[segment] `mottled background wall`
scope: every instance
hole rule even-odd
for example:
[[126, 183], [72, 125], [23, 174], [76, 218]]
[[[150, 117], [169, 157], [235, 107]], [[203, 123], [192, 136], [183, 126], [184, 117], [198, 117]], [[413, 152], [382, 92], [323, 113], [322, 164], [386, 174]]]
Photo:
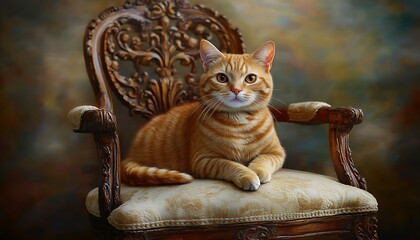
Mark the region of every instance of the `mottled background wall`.
[[[419, 187], [418, 166], [419, 128], [420, 90], [420, 2], [415, 0], [279, 0], [205, 1], [193, 0], [216, 9], [228, 17], [241, 30], [248, 49], [253, 50], [270, 38], [277, 43], [277, 53], [273, 70], [276, 87], [275, 97], [287, 104], [298, 101], [315, 100], [325, 101], [335, 106], [356, 106], [364, 109], [365, 117], [363, 124], [354, 128], [351, 136], [353, 156], [360, 173], [367, 178], [369, 190], [378, 198], [380, 210], [380, 236], [384, 239], [418, 239]], [[74, 134], [66, 122], [66, 111], [77, 105], [95, 103], [85, 71], [82, 52], [82, 40], [85, 25], [107, 6], [120, 5], [124, 1], [94, 0], [14, 0], [0, 3], [0, 30], [1, 34], [0, 59], [0, 127], [1, 160], [0, 181], [0, 232], [14, 239], [75, 239], [96, 238], [90, 227], [84, 207], [84, 196], [97, 182], [97, 164], [95, 148], [91, 136]], [[280, 125], [281, 138], [289, 153], [287, 167], [334, 175], [329, 159], [326, 126], [312, 128]], [[274, 99], [274, 104], [284, 104]]]

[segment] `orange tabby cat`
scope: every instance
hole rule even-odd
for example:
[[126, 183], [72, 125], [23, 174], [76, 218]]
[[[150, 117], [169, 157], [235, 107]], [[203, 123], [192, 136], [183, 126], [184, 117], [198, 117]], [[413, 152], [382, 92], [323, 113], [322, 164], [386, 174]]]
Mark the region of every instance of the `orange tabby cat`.
[[283, 165], [285, 154], [276, 134], [272, 117], [267, 107], [272, 94], [272, 79], [270, 71], [275, 51], [274, 43], [270, 41], [252, 54], [245, 54], [239, 55], [222, 53], [208, 41], [202, 40], [200, 44], [200, 55], [203, 61], [204, 72], [200, 81], [201, 98], [199, 102], [191, 103], [176, 107], [164, 114], [155, 117], [141, 129], [135, 138], [128, 158], [122, 162], [122, 180], [126, 183], [133, 185], [147, 185], [178, 184], [192, 182], [192, 176], [199, 178], [222, 179], [232, 182], [238, 187], [244, 190], [257, 190], [261, 184], [270, 181], [271, 175]]

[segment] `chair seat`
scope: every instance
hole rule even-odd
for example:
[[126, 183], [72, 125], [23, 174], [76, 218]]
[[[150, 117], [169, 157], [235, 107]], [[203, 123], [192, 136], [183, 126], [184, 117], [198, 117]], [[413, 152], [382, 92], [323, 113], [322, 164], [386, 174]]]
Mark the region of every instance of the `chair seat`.
[[[266, 221], [283, 221], [345, 214], [378, 211], [378, 205], [376, 199], [368, 192], [358, 188], [339, 183], [335, 178], [317, 174], [287, 169], [282, 169], [274, 174], [271, 182], [261, 185], [257, 191], [251, 192], [242, 191], [230, 183], [224, 181], [196, 179], [191, 183], [183, 185], [148, 187], [134, 187], [125, 185], [121, 185], [121, 197], [123, 204], [113, 211], [108, 218], [109, 223], [117, 229], [122, 230], [141, 230], [164, 227], [194, 226], [201, 225], [239, 223]], [[94, 216], [99, 217], [98, 196], [98, 188], [89, 192], [86, 201], [87, 210]]]

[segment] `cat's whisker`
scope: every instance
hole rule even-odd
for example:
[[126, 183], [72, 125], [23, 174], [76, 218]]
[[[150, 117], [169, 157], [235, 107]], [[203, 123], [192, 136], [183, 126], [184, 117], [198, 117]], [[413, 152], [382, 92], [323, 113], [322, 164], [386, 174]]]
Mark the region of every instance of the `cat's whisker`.
[[[191, 117], [196, 111], [196, 110], [202, 107], [213, 100], [213, 98], [203, 101], [200, 101], [198, 105], [190, 115]], [[210, 94], [209, 94], [205, 96], [210, 96]]]
[[[267, 106], [271, 106], [271, 110], [272, 109], [281, 115], [284, 114], [278, 110], [274, 105], [269, 102], [268, 101]], [[279, 127], [280, 127], [278, 119], [277, 119], [271, 111], [269, 111], [275, 121], [275, 124]], [[260, 98], [262, 97], [258, 98], [258, 100], [262, 99]]]
[[255, 110], [256, 110], [266, 107], [266, 105], [262, 103], [258, 102], [257, 103], [255, 102], [250, 103], [254, 106], [255, 106]]
[[203, 122], [206, 118], [210, 118], [214, 112], [216, 108], [216, 107], [219, 103], [219, 101], [214, 103], [213, 104], [209, 109], [204, 116], [202, 120]]
[[200, 108], [204, 105], [204, 102], [200, 102], [197, 106], [192, 112], [190, 115], [191, 116]]
[[[213, 98], [211, 103], [209, 103], [203, 111], [203, 113], [202, 111], [203, 117], [201, 118], [201, 122], [203, 122], [206, 118], [207, 115], [211, 110], [220, 100], [217, 98]], [[201, 116], [201, 115], [200, 113], [199, 120]]]
[[202, 123], [205, 118], [205, 116], [209, 110], [210, 108], [211, 110], [211, 106], [213, 104], [214, 100], [211, 104], [210, 106], [210, 104], [205, 105], [205, 106], [202, 110], [202, 111], [199, 116], [198, 119], [200, 122], [200, 118]]
[[[210, 115], [209, 118], [213, 117], [211, 116], [217, 111], [215, 110], [220, 111], [221, 107], [221, 106], [223, 103], [223, 101], [219, 100], [219, 101], [213, 109], [213, 110]], [[218, 107], [217, 105], [218, 103]]]
[[278, 121], [278, 120], [275, 116], [271, 111], [269, 111], [271, 116], [272, 116], [275, 121], [275, 123], [280, 129], [280, 121]]
[[215, 103], [217, 101], [214, 101], [210, 104], [212, 105], [208, 105], [203, 111], [203, 114], [201, 118], [201, 122], [202, 124], [204, 120], [205, 120], [208, 113], [212, 108], [212, 107]]
[[256, 109], [254, 110], [256, 110], [267, 107], [269, 103], [265, 103], [264, 98], [264, 97], [257, 95], [255, 99], [251, 102], [255, 107]]
[[268, 107], [269, 106], [273, 107], [271, 109], [277, 112], [278, 114], [283, 115], [283, 113], [276, 108], [278, 107], [276, 107], [270, 103], [268, 103]]
[[271, 99], [274, 100], [275, 100], [281, 103], [285, 106], [289, 105], [287, 104], [283, 101], [279, 99], [272, 96]]
[[190, 116], [192, 116], [196, 111], [204, 106], [205, 106], [205, 104], [209, 101], [211, 100], [205, 100], [207, 101], [199, 102], [199, 103], [195, 109], [191, 112]]
[[[278, 119], [277, 119], [271, 111], [269, 111], [270, 115], [272, 116], [275, 121], [275, 124], [279, 127], [280, 127]], [[264, 104], [258, 102], [258, 103], [253, 102], [252, 104], [255, 106], [257, 107], [255, 108], [261, 107], [259, 106]], [[266, 105], [270, 106], [280, 114], [283, 114], [277, 110], [274, 106], [269, 103]]]
[[274, 124], [277, 125], [278, 128], [280, 128], [280, 123], [271, 112], [270, 113], [275, 120]]
[[211, 103], [212, 105], [213, 100], [214, 101], [216, 100], [213, 98], [210, 99], [202, 103], [201, 107], [200, 107], [202, 111], [201, 112], [198, 118], [198, 121], [202, 116], [203, 114], [206, 110]]

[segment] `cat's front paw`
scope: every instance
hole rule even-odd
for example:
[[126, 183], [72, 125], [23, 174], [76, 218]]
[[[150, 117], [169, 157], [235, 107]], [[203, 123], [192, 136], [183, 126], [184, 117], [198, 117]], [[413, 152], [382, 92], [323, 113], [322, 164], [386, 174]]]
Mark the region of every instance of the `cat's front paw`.
[[251, 173], [246, 175], [238, 177], [234, 179], [233, 178], [233, 183], [238, 187], [244, 190], [249, 191], [254, 191], [258, 189], [260, 185], [260, 180], [256, 174], [251, 174]]
[[271, 172], [268, 171], [262, 168], [257, 168], [255, 169], [251, 168], [257, 175], [259, 179], [262, 184], [266, 183], [270, 181], [272, 176]]

